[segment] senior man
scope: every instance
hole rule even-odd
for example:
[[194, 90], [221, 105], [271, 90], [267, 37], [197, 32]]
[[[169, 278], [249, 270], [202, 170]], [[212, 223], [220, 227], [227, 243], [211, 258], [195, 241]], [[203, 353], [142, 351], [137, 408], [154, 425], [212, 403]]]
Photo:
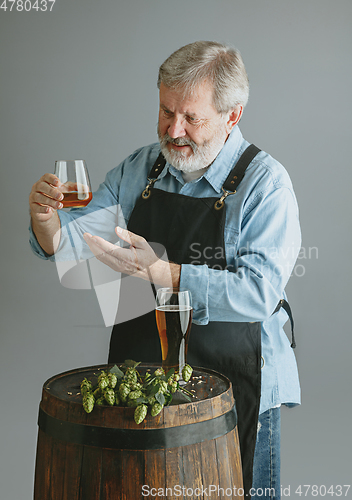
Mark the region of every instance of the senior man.
[[[32, 224], [31, 243], [35, 253], [49, 259], [65, 243], [59, 229], [74, 223], [93, 254], [115, 271], [141, 278], [135, 281], [141, 289], [151, 281], [157, 286], [179, 286], [191, 290], [194, 310], [188, 355], [189, 363], [218, 370], [231, 378], [237, 408], [245, 490], [248, 495], [250, 487], [275, 489], [275, 498], [280, 498], [280, 406], [300, 404], [300, 390], [295, 357], [283, 327], [288, 318], [284, 290], [294, 266], [300, 247], [300, 233], [297, 204], [290, 179], [284, 167], [268, 154], [251, 145], [243, 138], [238, 125], [248, 98], [248, 78], [239, 51], [218, 43], [201, 41], [189, 44], [173, 53], [160, 67], [158, 82], [160, 97], [158, 131], [159, 143], [140, 148], [109, 173], [87, 208], [63, 213], [58, 179], [52, 174], [46, 174], [33, 186], [30, 196]], [[153, 311], [136, 318], [115, 324], [110, 342], [109, 363], [129, 357], [145, 361], [160, 361], [160, 349]], [[121, 206], [127, 229], [116, 227], [116, 234], [128, 244], [121, 248], [99, 236], [99, 223], [81, 216], [112, 205]], [[168, 260], [160, 259], [149, 242], [157, 242], [167, 249]], [[125, 307], [118, 308], [122, 316]]]

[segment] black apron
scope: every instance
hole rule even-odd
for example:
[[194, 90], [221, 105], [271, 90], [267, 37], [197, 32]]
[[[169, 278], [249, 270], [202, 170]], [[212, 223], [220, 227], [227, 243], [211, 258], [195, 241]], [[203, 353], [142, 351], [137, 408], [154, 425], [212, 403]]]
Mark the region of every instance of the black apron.
[[[225, 197], [229, 194], [235, 193], [248, 165], [260, 150], [252, 144], [243, 154], [224, 183], [222, 198], [195, 198], [179, 194], [166, 192], [152, 187], [166, 164], [161, 154], [148, 177], [149, 184], [138, 200], [131, 215], [128, 225], [129, 230], [144, 237], [147, 241], [159, 243], [166, 248], [169, 261], [179, 264], [190, 264], [194, 258], [192, 244], [197, 243], [198, 264], [206, 264], [211, 268], [226, 269], [224, 234], [226, 211]], [[194, 366], [209, 368], [217, 371], [228, 377], [232, 383], [237, 412], [245, 494], [249, 494], [252, 484], [254, 451], [256, 440], [261, 388], [261, 324], [244, 322], [212, 322], [203, 326], [192, 324], [188, 349], [187, 362]], [[119, 362], [129, 358], [145, 362], [161, 362], [161, 349], [156, 325], [154, 309], [151, 312], [129, 321], [116, 324], [113, 328], [110, 344], [109, 363]], [[150, 283], [135, 278], [138, 283], [138, 291], [123, 293], [123, 279], [122, 281], [118, 315], [123, 313], [124, 309], [137, 302], [136, 292], [142, 298], [147, 286], [150, 292]]]

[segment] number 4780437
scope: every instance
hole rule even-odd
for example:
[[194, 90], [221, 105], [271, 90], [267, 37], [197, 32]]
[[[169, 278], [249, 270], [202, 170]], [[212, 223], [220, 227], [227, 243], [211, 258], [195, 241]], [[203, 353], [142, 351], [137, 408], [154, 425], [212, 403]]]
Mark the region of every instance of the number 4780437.
[[3, 0], [0, 6], [0, 9], [11, 12], [12, 11], [17, 11], [19, 12], [24, 11], [28, 12], [33, 10], [38, 12], [39, 11], [43, 11], [41, 12], [47, 11], [51, 12], [56, 0], [32, 0], [34, 1], [28, 0]]

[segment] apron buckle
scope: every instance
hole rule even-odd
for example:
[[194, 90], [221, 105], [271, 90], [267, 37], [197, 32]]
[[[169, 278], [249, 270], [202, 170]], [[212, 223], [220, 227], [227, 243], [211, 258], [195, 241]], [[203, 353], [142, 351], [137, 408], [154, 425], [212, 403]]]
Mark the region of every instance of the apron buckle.
[[220, 199], [215, 202], [214, 207], [217, 211], [218, 210], [222, 209], [224, 205], [224, 201], [228, 195], [235, 194], [236, 192], [236, 190], [232, 191], [233, 192], [225, 190], [222, 186], [222, 189], [224, 193], [221, 197]]
[[145, 189], [142, 193], [142, 198], [144, 199], [148, 199], [150, 196], [151, 192], [151, 188], [153, 185], [157, 180], [157, 178], [153, 179], [150, 179], [148, 176], [148, 183]]

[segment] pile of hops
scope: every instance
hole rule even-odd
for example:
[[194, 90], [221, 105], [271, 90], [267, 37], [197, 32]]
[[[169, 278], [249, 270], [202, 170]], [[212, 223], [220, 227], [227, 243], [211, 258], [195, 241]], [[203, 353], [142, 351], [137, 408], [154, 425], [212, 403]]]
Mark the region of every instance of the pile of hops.
[[[150, 407], [150, 414], [154, 416], [158, 415], [164, 406], [170, 404], [173, 395], [178, 389], [182, 392], [186, 398], [190, 401], [189, 397], [190, 393], [183, 387], [179, 386], [179, 375], [172, 369], [165, 374], [163, 368], [157, 368], [152, 375], [148, 371], [143, 378], [136, 368], [140, 364], [132, 360], [126, 360], [124, 364], [119, 367], [116, 364], [109, 372], [101, 371], [97, 379], [97, 384], [93, 385], [91, 381], [86, 378], [82, 381], [80, 386], [84, 409], [87, 413], [91, 413], [95, 405], [111, 405], [126, 406], [135, 408], [134, 417], [136, 423], [139, 424], [144, 420]], [[186, 364], [182, 371], [182, 377], [185, 382], [189, 381], [192, 375], [192, 368]]]

